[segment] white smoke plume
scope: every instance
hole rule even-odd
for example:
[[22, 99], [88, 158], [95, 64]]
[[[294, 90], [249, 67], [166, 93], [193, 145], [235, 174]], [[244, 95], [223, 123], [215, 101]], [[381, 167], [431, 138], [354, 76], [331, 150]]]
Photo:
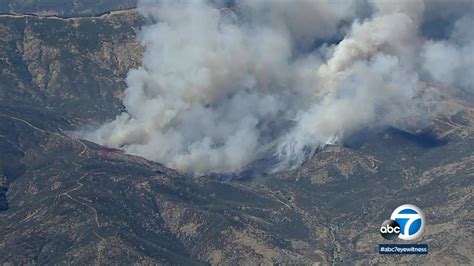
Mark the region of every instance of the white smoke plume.
[[[181, 170], [194, 173], [223, 172], [237, 172], [266, 152], [273, 152], [280, 161], [279, 168], [299, 165], [319, 147], [341, 141], [354, 131], [388, 126], [402, 127], [411, 120], [421, 118], [419, 107], [423, 105], [422, 89], [426, 79], [464, 88], [472, 88], [472, 36], [464, 35], [473, 19], [467, 15], [456, 15], [457, 22], [451, 35], [442, 40], [430, 40], [420, 32], [425, 20], [434, 16], [427, 2], [411, 0], [366, 2], [362, 0], [348, 1], [315, 0], [285, 1], [261, 1], [245, 0], [228, 3], [202, 0], [184, 1], [163, 0], [159, 1], [147, 0], [140, 3], [140, 12], [152, 22], [140, 30], [138, 37], [145, 50], [142, 67], [129, 71], [124, 101], [126, 112], [95, 130], [84, 133], [85, 138], [107, 146], [121, 148], [129, 153], [139, 155]], [[359, 12], [368, 8], [370, 12]], [[471, 75], [464, 78], [463, 73]]]

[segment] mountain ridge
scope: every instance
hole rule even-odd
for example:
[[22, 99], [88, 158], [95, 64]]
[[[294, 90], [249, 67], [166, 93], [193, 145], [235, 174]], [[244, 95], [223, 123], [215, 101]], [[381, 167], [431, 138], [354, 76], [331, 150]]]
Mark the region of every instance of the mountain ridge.
[[[135, 30], [144, 22], [133, 10], [99, 18], [68, 20], [28, 17], [0, 17], [0, 34], [7, 37], [0, 41], [0, 102], [0, 207], [8, 201], [8, 207], [0, 211], [0, 263], [15, 264], [108, 264], [112, 263], [175, 264], [353, 264], [408, 263], [427, 264], [472, 263], [472, 195], [474, 171], [474, 108], [451, 98], [442, 99], [443, 110], [428, 127], [435, 138], [444, 141], [443, 145], [418, 145], [417, 132], [384, 131], [370, 136], [355, 147], [327, 146], [298, 169], [268, 175], [261, 179], [222, 179], [208, 176], [194, 177], [168, 168], [158, 163], [79, 139], [66, 132], [110, 119], [121, 112], [121, 96], [126, 85], [123, 81], [128, 70], [140, 64], [142, 50], [135, 39]], [[428, 215], [425, 235], [417, 242], [429, 244], [431, 253], [426, 256], [386, 257], [377, 255], [377, 244], [390, 243], [379, 235], [378, 228], [396, 206], [405, 203], [414, 203]], [[71, 32], [65, 37], [61, 37], [64, 32]]]

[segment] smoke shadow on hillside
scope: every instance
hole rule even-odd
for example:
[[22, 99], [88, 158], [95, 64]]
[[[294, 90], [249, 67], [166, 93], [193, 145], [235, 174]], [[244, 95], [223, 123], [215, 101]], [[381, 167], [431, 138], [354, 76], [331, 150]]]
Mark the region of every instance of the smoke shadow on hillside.
[[382, 138], [387, 135], [393, 138], [408, 142], [422, 148], [428, 149], [440, 147], [446, 145], [449, 140], [440, 138], [431, 130], [427, 129], [420, 132], [415, 133], [400, 129], [398, 128], [390, 127], [378, 132], [366, 132], [368, 131], [354, 133], [345, 140], [343, 144], [346, 147], [350, 148], [357, 149], [369, 141], [373, 140], [375, 138]]

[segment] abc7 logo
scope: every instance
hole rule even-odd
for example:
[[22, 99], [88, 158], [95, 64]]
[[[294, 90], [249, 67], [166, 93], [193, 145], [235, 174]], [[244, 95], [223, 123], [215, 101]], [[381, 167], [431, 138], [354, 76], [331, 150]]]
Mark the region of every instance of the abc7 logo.
[[386, 239], [391, 240], [398, 238], [405, 240], [413, 240], [419, 238], [423, 232], [425, 223], [425, 218], [423, 212], [417, 207], [413, 205], [409, 204], [405, 204], [395, 209], [391, 216], [391, 219], [384, 221], [380, 228], [380, 232], [382, 236]]

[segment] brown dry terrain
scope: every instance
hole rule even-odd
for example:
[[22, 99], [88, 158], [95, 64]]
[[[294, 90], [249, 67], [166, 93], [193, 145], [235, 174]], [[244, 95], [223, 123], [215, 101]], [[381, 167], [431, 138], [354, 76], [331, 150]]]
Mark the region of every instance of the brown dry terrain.
[[[474, 146], [474, 108], [470, 105], [472, 98], [455, 96], [441, 97], [436, 105], [442, 110], [433, 122], [411, 132], [393, 129], [370, 135], [344, 146], [329, 146], [320, 151], [308, 163], [293, 171], [227, 180], [218, 177], [190, 177], [147, 160], [71, 137], [67, 132], [83, 126], [113, 118], [121, 109], [121, 96], [125, 87], [124, 79], [128, 70], [139, 65], [142, 50], [135, 40], [135, 32], [143, 22], [134, 10], [129, 10], [88, 18], [64, 18], [23, 15], [0, 15], [0, 22], [0, 246], [0, 264], [133, 264], [273, 264], [374, 264], [389, 263], [432, 264], [472, 264], [473, 228]], [[379, 235], [378, 228], [397, 206], [404, 203], [416, 204], [425, 212], [427, 219], [425, 235], [416, 242], [429, 244], [431, 254], [424, 256], [380, 256], [377, 252], [378, 243], [390, 243]]]

